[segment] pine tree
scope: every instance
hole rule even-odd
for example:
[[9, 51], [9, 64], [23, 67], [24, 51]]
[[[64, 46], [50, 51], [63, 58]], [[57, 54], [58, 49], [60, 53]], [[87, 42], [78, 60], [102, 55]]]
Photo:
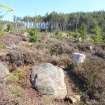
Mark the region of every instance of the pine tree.
[[79, 30], [80, 36], [84, 42], [85, 38], [86, 40], [87, 30], [87, 26], [83, 23], [80, 28]]
[[95, 35], [94, 35], [93, 39], [95, 43], [99, 43], [103, 41], [102, 38], [101, 31], [100, 27], [99, 27], [97, 22], [94, 24], [93, 31]]

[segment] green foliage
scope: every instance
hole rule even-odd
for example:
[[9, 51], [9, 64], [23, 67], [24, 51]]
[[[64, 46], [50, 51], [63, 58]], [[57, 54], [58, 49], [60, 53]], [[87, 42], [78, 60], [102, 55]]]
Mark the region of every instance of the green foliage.
[[[13, 12], [14, 10], [9, 6], [5, 4], [0, 3], [0, 6], [1, 14], [3, 11], [9, 12]], [[0, 22], [0, 35], [4, 34], [3, 33], [3, 26], [1, 22], [1, 21]], [[3, 18], [2, 14], [0, 16], [0, 20], [2, 19]]]
[[0, 9], [2, 9], [6, 11], [6, 12], [10, 12], [14, 11], [12, 8], [5, 4], [0, 3]]
[[2, 22], [0, 20], [0, 37], [4, 35], [3, 26]]
[[79, 31], [80, 35], [80, 36], [84, 42], [85, 38], [86, 40], [87, 30], [87, 26], [84, 24], [82, 24]]
[[66, 38], [66, 33], [60, 32], [58, 31], [54, 33], [54, 37], [57, 39], [62, 40], [65, 36]]
[[79, 30], [81, 34], [81, 38], [84, 39], [86, 38], [86, 34], [93, 34], [93, 32], [92, 31], [96, 21], [97, 23], [98, 21], [99, 28], [103, 30], [101, 31], [105, 31], [105, 11], [99, 11], [97, 12], [89, 12], [85, 13], [81, 12], [77, 13], [66, 14], [53, 12], [49, 14], [47, 14], [44, 16], [43, 16], [27, 17], [27, 16], [23, 18], [23, 21], [34, 21], [38, 23], [42, 21], [48, 22], [51, 23], [51, 24], [48, 29], [48, 31], [53, 32], [51, 31], [56, 31], [56, 30], [68, 32], [69, 31], [74, 32], [78, 32]]
[[97, 23], [96, 23], [93, 28], [93, 33], [95, 34], [92, 38], [96, 44], [97, 43], [103, 42], [102, 35], [101, 34], [101, 30]]
[[10, 22], [9, 24], [8, 22], [6, 31], [8, 32], [12, 32], [13, 30], [13, 26]]
[[102, 39], [105, 44], [105, 32], [103, 32], [102, 35]]
[[0, 23], [0, 32], [2, 32], [3, 28], [3, 26], [1, 22]]
[[5, 49], [6, 47], [4, 44], [0, 43], [0, 49]]
[[[13, 12], [14, 10], [12, 8], [5, 4], [0, 3], [0, 8], [1, 12], [0, 10], [1, 13], [4, 11], [9, 12]], [[2, 14], [0, 15], [0, 19], [3, 17]]]
[[69, 37], [67, 38], [79, 38], [80, 37], [80, 33], [76, 32], [68, 32], [67, 36]]
[[26, 31], [29, 33], [30, 42], [37, 42], [38, 41], [40, 36], [39, 37], [39, 33], [38, 29], [30, 29]]
[[6, 78], [8, 81], [17, 82], [18, 82], [23, 79], [25, 78], [25, 74], [24, 70], [18, 69], [15, 71]]
[[[61, 39], [65, 38], [63, 37], [64, 35], [60, 32], [71, 32], [68, 35], [68, 37], [79, 38], [83, 41], [87, 40], [88, 35], [90, 35], [92, 34], [92, 38], [89, 36], [89, 40], [92, 40], [94, 42], [101, 42], [105, 40], [104, 36], [103, 35], [101, 39], [101, 34], [99, 30], [101, 29], [102, 32], [105, 32], [105, 11], [98, 11], [96, 12], [89, 12], [83, 13], [85, 12], [74, 13], [66, 14], [54, 12], [50, 13], [50, 14], [48, 13], [44, 16], [40, 16], [28, 17], [30, 16], [23, 17], [23, 19], [21, 20], [28, 22], [34, 22], [39, 23], [43, 21], [45, 22], [49, 22], [50, 24], [48, 28], [48, 31], [51, 32], [55, 32], [54, 37], [56, 37], [57, 39]], [[97, 36], [93, 36], [93, 34], [95, 35]]]

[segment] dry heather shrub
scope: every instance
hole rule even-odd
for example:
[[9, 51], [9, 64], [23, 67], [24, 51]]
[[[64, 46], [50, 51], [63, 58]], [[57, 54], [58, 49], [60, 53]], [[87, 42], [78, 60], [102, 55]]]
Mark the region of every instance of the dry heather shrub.
[[95, 47], [97, 48], [101, 48], [99, 49], [105, 50], [105, 43], [101, 44], [103, 43], [99, 44], [96, 44]]
[[[83, 79], [84, 83], [84, 84], [81, 85], [84, 85], [85, 83], [85, 86], [84, 88], [83, 86], [84, 90], [83, 88], [85, 95], [89, 98], [87, 99], [94, 100], [96, 101], [94, 102], [98, 102], [94, 105], [104, 105], [105, 103], [105, 61], [102, 60], [102, 59], [95, 57], [91, 57], [93, 58], [88, 59], [84, 64], [79, 66], [78, 68], [77, 66], [75, 73], [76, 71], [77, 76], [81, 78], [82, 81]], [[93, 103], [89, 104], [91, 105], [95, 104]]]
[[64, 54], [57, 56], [53, 55], [49, 61], [49, 62], [62, 68], [66, 68], [73, 63], [72, 62], [72, 61], [69, 55], [65, 54]]
[[[89, 43], [79, 43], [78, 42], [77, 47], [80, 51], [91, 52], [94, 47], [95, 46]], [[92, 46], [92, 50], [91, 48]]]
[[105, 51], [100, 49], [101, 50], [96, 50], [94, 54], [99, 57], [103, 59], [105, 59]]
[[49, 57], [45, 52], [44, 54], [44, 50], [38, 50], [34, 48], [32, 49], [27, 48], [23, 47], [19, 47], [21, 48], [14, 49], [9, 51], [7, 55], [7, 60], [5, 61], [8, 61], [10, 65], [16, 66], [14, 65], [18, 66], [30, 64], [35, 64], [39, 62], [43, 62], [47, 60]]
[[59, 55], [65, 53], [69, 54], [73, 52], [73, 47], [68, 45], [66, 42], [64, 42], [56, 40], [52, 40], [48, 42], [48, 48], [50, 52], [51, 55]]
[[0, 37], [0, 42], [7, 46], [10, 46], [14, 44], [15, 45], [17, 45], [21, 40], [22, 42], [23, 38], [21, 36], [12, 34], [7, 34], [9, 35], [6, 35], [1, 38]]

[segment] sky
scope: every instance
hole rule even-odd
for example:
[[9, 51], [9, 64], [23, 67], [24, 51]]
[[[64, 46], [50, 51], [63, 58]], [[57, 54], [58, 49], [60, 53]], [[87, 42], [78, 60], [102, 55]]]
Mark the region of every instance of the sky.
[[10, 13], [6, 13], [4, 17], [5, 20], [12, 20], [12, 17], [15, 15], [20, 17], [29, 16], [41, 15], [45, 15], [47, 13], [51, 13], [49, 12], [55, 11], [59, 13], [67, 13], [78, 12], [82, 11], [83, 12], [94, 11], [105, 10], [105, 0], [0, 0], [0, 3], [8, 4], [10, 6], [14, 9], [14, 12]]

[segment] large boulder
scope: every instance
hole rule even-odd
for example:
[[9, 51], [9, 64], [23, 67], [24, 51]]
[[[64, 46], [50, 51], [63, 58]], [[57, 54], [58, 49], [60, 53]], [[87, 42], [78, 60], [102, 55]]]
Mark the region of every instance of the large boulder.
[[54, 97], [54, 98], [63, 99], [67, 94], [66, 85], [64, 81], [64, 73], [62, 69], [49, 63], [43, 63], [45, 64], [41, 64], [37, 66], [33, 66], [32, 71], [32, 73], [31, 78], [33, 87], [37, 89], [38, 91], [44, 95], [48, 95]]
[[0, 64], [0, 80], [3, 79], [8, 75], [9, 75], [9, 71], [6, 65], [4, 65], [1, 61]]
[[86, 55], [81, 53], [73, 53], [73, 61], [78, 64], [83, 63], [84, 63], [85, 59], [86, 59]]

